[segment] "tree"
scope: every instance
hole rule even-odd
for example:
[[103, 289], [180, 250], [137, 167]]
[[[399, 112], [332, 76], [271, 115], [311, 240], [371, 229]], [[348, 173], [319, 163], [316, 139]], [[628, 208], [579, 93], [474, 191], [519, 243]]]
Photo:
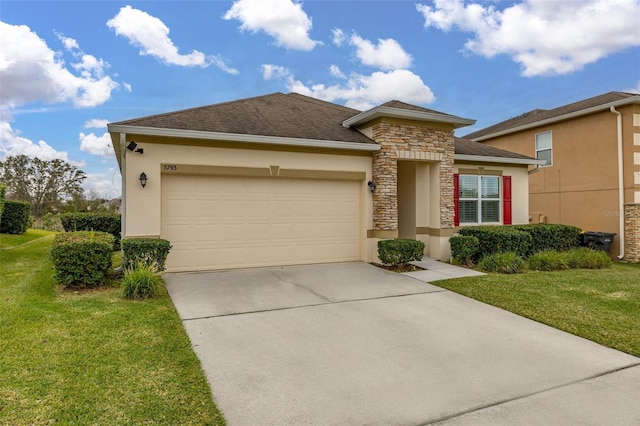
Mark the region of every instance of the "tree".
[[6, 193], [7, 199], [12, 200], [28, 201], [31, 205], [31, 213], [38, 218], [48, 212], [58, 209], [63, 202], [74, 197], [82, 196], [83, 192], [82, 183], [86, 178], [85, 172], [63, 160], [58, 159], [50, 160], [43, 160], [36, 158], [31, 158], [25, 155], [8, 156], [4, 161], [0, 161], [0, 181], [6, 185]]

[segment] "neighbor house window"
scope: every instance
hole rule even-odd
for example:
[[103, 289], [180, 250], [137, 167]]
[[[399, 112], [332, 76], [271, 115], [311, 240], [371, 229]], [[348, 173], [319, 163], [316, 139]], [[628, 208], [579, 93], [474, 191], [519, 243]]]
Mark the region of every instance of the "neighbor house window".
[[458, 195], [459, 205], [459, 221], [461, 224], [468, 223], [500, 223], [500, 178], [496, 176], [459, 175]]
[[536, 159], [542, 160], [546, 161], [543, 167], [552, 165], [552, 134], [551, 130], [546, 132], [535, 134], [536, 141], [535, 139], [536, 148], [535, 146], [536, 155]]

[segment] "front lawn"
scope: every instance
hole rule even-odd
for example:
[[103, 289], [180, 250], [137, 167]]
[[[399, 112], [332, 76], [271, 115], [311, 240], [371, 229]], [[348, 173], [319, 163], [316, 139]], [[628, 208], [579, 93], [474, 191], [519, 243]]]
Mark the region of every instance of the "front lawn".
[[441, 281], [434, 283], [439, 286], [554, 327], [636, 356], [640, 356], [640, 265], [614, 263], [610, 269], [588, 270], [570, 270], [550, 272], [538, 272], [532, 271], [522, 274], [511, 275], [489, 274], [485, 276]]
[[120, 297], [119, 288], [109, 287], [97, 290], [77, 292], [60, 289], [53, 281], [53, 269], [48, 257], [53, 234], [31, 230], [23, 236], [0, 235], [0, 424], [23, 425], [59, 423], [101, 425], [130, 424], [223, 425], [224, 420], [214, 404], [206, 380], [178, 316], [166, 292], [157, 298], [142, 302], [125, 301]]

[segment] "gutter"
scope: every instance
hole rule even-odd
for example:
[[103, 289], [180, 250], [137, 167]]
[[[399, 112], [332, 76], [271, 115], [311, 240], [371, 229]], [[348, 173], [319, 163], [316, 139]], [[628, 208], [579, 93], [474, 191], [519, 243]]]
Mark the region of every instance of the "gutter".
[[484, 156], [478, 155], [460, 154], [454, 154], [454, 161], [486, 162], [489, 163], [513, 164], [520, 165], [537, 165], [537, 167], [545, 163], [545, 160], [541, 160], [525, 158], [514, 158], [504, 157]]
[[618, 259], [622, 259], [624, 256], [624, 244], [625, 240], [624, 229], [624, 185], [623, 150], [622, 127], [622, 114], [614, 108], [616, 106], [610, 106], [610, 112], [617, 115], [617, 134], [618, 156], [618, 179], [619, 201], [619, 246], [620, 244]]
[[277, 145], [333, 149], [374, 152], [381, 149], [380, 145], [373, 143], [365, 143], [322, 140], [256, 135], [186, 130], [135, 126], [112, 124], [108, 124], [108, 132], [165, 137], [197, 139], [270, 145]]

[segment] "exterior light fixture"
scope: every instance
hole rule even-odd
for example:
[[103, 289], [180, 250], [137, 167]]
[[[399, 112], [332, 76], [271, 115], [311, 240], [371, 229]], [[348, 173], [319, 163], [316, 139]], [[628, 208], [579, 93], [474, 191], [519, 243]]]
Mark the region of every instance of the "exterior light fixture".
[[146, 186], [147, 182], [148, 179], [146, 174], [143, 172], [142, 172], [139, 177], [140, 183], [143, 188]]
[[375, 191], [376, 187], [376, 183], [373, 181], [369, 181], [368, 184], [368, 186], [371, 192], [373, 193]]
[[143, 154], [143, 148], [140, 148], [136, 149], [137, 145], [138, 146], [136, 142], [132, 141], [127, 145], [127, 149], [133, 152], [134, 151], [140, 154]]

